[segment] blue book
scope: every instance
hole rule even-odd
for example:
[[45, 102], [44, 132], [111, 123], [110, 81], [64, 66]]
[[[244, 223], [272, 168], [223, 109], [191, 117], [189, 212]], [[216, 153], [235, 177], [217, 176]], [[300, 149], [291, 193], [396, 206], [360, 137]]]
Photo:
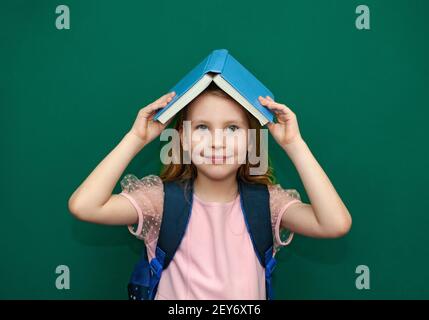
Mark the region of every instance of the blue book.
[[164, 124], [178, 112], [201, 93], [212, 81], [234, 99], [255, 117], [258, 119], [262, 126], [269, 122], [274, 122], [274, 116], [273, 112], [259, 102], [258, 96], [269, 96], [274, 99], [272, 92], [268, 89], [252, 74], [224, 49], [219, 49], [214, 51], [202, 61], [184, 77], [172, 88], [168, 92], [176, 91], [176, 94], [170, 103], [156, 113], [153, 119], [158, 121]]

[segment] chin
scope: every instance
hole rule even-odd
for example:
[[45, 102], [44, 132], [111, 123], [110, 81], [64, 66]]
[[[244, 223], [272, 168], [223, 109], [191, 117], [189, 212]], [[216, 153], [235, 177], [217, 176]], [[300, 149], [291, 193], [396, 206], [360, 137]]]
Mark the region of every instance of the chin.
[[208, 178], [212, 180], [222, 180], [231, 176], [231, 175], [235, 175], [239, 167], [239, 166], [234, 165], [230, 164], [214, 165], [213, 164], [209, 165], [205, 164], [207, 165], [201, 165], [197, 166], [197, 168], [198, 172], [202, 174]]

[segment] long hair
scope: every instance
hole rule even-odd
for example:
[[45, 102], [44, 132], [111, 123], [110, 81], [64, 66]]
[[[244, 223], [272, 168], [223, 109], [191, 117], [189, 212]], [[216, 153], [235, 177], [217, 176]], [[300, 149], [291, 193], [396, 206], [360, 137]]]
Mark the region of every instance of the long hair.
[[[189, 164], [177, 164], [171, 163], [166, 165], [164, 164], [161, 170], [160, 177], [164, 182], [173, 181], [184, 183], [196, 178], [198, 174], [196, 166], [192, 162]], [[246, 157], [246, 162], [241, 165], [237, 171], [237, 178], [240, 178], [246, 182], [263, 184], [268, 185], [272, 185], [276, 182], [271, 164], [271, 160], [268, 156], [268, 167], [266, 173], [261, 175], [250, 175], [250, 167], [255, 167], [259, 164], [250, 164], [247, 155]], [[256, 154], [260, 156], [260, 132], [262, 127], [257, 119], [246, 110], [246, 114], [250, 129], [256, 129]], [[219, 88], [213, 81], [202, 93], [213, 95], [234, 101], [229, 95]], [[173, 126], [178, 132], [182, 132], [183, 126], [183, 121], [187, 119], [187, 112], [189, 105], [182, 109], [173, 121]], [[184, 152], [181, 142], [180, 144], [180, 159], [183, 159], [183, 152]]]

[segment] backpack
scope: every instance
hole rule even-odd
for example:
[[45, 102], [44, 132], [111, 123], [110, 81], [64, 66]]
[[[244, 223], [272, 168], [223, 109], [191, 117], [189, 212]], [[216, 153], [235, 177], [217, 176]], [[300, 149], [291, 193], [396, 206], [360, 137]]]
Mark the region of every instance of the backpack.
[[[146, 250], [144, 250], [132, 273], [128, 286], [128, 300], [154, 300], [162, 273], [168, 266], [175, 254], [185, 233], [192, 212], [193, 187], [194, 177], [186, 183], [175, 181], [164, 182], [164, 203], [162, 220], [154, 258], [149, 263]], [[237, 177], [240, 196], [240, 203], [247, 229], [249, 233], [254, 250], [260, 263], [265, 269], [266, 299], [273, 300], [271, 277], [276, 264], [273, 254], [273, 241], [268, 187], [263, 184], [251, 184]]]

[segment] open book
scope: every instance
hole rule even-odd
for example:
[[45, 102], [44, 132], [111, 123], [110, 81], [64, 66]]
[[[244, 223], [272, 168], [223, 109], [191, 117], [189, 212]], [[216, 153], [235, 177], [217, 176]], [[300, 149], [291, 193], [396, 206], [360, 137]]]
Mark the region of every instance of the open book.
[[228, 53], [226, 49], [215, 50], [192, 70], [173, 87], [168, 92], [176, 91], [176, 94], [170, 103], [156, 113], [153, 119], [159, 121], [164, 124], [178, 112], [201, 93], [212, 81], [234, 99], [255, 117], [258, 119], [262, 126], [269, 122], [274, 122], [274, 114], [266, 107], [259, 102], [258, 96], [269, 96], [274, 100], [274, 95], [252, 74]]

